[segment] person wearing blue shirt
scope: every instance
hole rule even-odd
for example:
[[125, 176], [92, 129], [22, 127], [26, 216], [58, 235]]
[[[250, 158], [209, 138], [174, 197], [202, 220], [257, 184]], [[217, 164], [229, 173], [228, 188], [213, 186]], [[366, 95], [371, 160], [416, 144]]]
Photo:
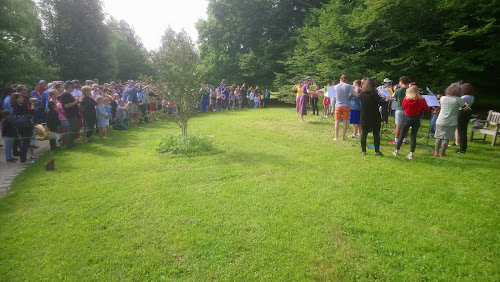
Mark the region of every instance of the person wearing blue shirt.
[[7, 110], [11, 111], [12, 113], [13, 109], [10, 105], [10, 92], [8, 96], [6, 96], [6, 98], [4, 100], [4, 109]]
[[132, 122], [138, 119], [139, 110], [138, 103], [138, 93], [142, 91], [141, 90], [140, 84], [136, 84], [133, 80], [128, 80], [128, 84], [125, 90], [124, 95], [124, 99], [126, 103], [130, 102], [129, 112], [130, 116]]
[[353, 87], [355, 91], [353, 93], [349, 94], [350, 104], [350, 110], [349, 123], [353, 125], [353, 134], [348, 137], [353, 138], [360, 137], [361, 133], [360, 120], [361, 106], [361, 102], [359, 99], [359, 91], [361, 88], [361, 81], [356, 79], [353, 83]]
[[264, 108], [267, 102], [270, 98], [270, 93], [268, 89], [265, 90], [264, 99], [263, 106]]
[[30, 98], [32, 98], [36, 99], [35, 106], [36, 106], [34, 118], [34, 123], [36, 124], [40, 124], [44, 122], [45, 118], [45, 108], [43, 105], [43, 98], [41, 94], [39, 93], [40, 89], [40, 84], [35, 84], [33, 90], [30, 94]]
[[228, 105], [229, 99], [229, 93], [228, 89], [225, 84], [221, 84], [220, 90], [221, 94], [225, 97], [222, 102], [222, 107], [224, 111], [227, 108], [229, 108], [229, 103]]

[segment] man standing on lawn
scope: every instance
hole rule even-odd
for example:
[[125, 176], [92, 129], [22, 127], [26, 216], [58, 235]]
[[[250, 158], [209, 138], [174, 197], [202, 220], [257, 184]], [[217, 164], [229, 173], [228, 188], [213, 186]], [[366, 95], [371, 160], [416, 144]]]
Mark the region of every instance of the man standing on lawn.
[[75, 97], [71, 94], [74, 90], [75, 86], [72, 81], [65, 81], [64, 86], [65, 91], [61, 97], [61, 103], [63, 107], [68, 124], [69, 127], [68, 132], [66, 139], [66, 143], [67, 149], [73, 149], [74, 147], [73, 143], [76, 133], [80, 130], [79, 123], [79, 117], [80, 113], [78, 104], [80, 103], [80, 97]]
[[125, 97], [124, 99], [126, 103], [130, 102], [131, 103], [129, 109], [130, 118], [131, 123], [133, 123], [138, 120], [139, 110], [139, 104], [138, 93], [141, 91], [140, 84], [136, 84], [133, 80], [128, 80], [128, 84], [125, 91]]
[[354, 93], [354, 89], [351, 85], [347, 83], [347, 76], [343, 74], [340, 78], [340, 83], [335, 86], [336, 95], [335, 112], [335, 136], [333, 140], [336, 141], [338, 140], [338, 135], [340, 120], [343, 119], [343, 134], [342, 139], [344, 142], [346, 135], [350, 113], [350, 98], [349, 100], [350, 95]]
[[[400, 88], [394, 92], [394, 98], [397, 103], [395, 114], [395, 141], [388, 142], [391, 144], [397, 144], [400, 134], [405, 118], [405, 110], [403, 109], [402, 102], [406, 95], [406, 90], [409, 86], [410, 79], [406, 76], [402, 76], [399, 81]], [[406, 135], [403, 141], [403, 144], [406, 144]]]

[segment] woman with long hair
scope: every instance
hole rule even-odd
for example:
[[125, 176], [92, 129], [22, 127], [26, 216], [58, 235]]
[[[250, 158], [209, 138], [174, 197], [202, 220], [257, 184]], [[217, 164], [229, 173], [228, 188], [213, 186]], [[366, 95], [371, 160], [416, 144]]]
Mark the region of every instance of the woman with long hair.
[[413, 157], [416, 148], [416, 144], [417, 134], [420, 127], [420, 115], [422, 111], [430, 112], [430, 109], [425, 101], [420, 94], [417, 86], [412, 85], [407, 89], [405, 97], [402, 102], [403, 108], [405, 111], [405, 118], [402, 129], [396, 146], [396, 150], [392, 153], [396, 156], [398, 155], [400, 149], [403, 142], [404, 137], [407, 133], [410, 127], [412, 127], [411, 134], [411, 149], [409, 155], [406, 157], [411, 160]]
[[361, 132], [361, 138], [362, 154], [366, 156], [366, 142], [368, 133], [372, 130], [374, 138], [375, 155], [382, 156], [384, 155], [380, 152], [380, 138], [381, 118], [379, 110], [379, 107], [383, 105], [385, 102], [384, 98], [379, 95], [376, 89], [376, 85], [373, 79], [370, 78], [365, 80], [362, 84], [359, 96], [359, 100], [361, 101], [361, 114], [360, 118]]

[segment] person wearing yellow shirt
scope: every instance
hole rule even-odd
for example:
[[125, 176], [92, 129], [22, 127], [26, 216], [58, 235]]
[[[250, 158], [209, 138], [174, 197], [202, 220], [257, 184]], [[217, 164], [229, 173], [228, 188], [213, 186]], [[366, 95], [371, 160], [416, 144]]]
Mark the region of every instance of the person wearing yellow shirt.
[[300, 97], [302, 96], [303, 88], [304, 81], [300, 80], [298, 84], [294, 86], [293, 91], [294, 92], [296, 93], [296, 113], [298, 117], [299, 113]]

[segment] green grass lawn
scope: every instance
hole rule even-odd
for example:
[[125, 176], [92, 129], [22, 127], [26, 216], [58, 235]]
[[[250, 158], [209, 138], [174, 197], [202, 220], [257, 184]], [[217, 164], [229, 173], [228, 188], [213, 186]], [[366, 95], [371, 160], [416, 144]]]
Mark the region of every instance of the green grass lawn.
[[[443, 280], [500, 281], [500, 147], [490, 147], [490, 142], [472, 142], [466, 155], [457, 155], [451, 147], [448, 159], [431, 158], [424, 147], [417, 148], [414, 160], [406, 160], [409, 146], [403, 146], [399, 157], [391, 156], [395, 146], [387, 144], [388, 138], [382, 138], [384, 157], [375, 157], [373, 149], [368, 149], [368, 156], [362, 156], [354, 140], [332, 142], [332, 120], [325, 121], [309, 116], [308, 123], [300, 124], [294, 109], [280, 108], [203, 114], [191, 120], [189, 131], [215, 135], [216, 149], [214, 153], [193, 157], [160, 155], [155, 152], [155, 142], [161, 135], [178, 133], [179, 129], [171, 123], [158, 122], [134, 128], [127, 132], [112, 132], [112, 138], [79, 145], [75, 151], [60, 150], [56, 154], [56, 172], [44, 173], [42, 161], [52, 156], [47, 155], [16, 178], [10, 191], [0, 202], [0, 281], [67, 280], [71, 281], [104, 280], [269, 280]], [[419, 133], [419, 143], [427, 132], [425, 126]]]

